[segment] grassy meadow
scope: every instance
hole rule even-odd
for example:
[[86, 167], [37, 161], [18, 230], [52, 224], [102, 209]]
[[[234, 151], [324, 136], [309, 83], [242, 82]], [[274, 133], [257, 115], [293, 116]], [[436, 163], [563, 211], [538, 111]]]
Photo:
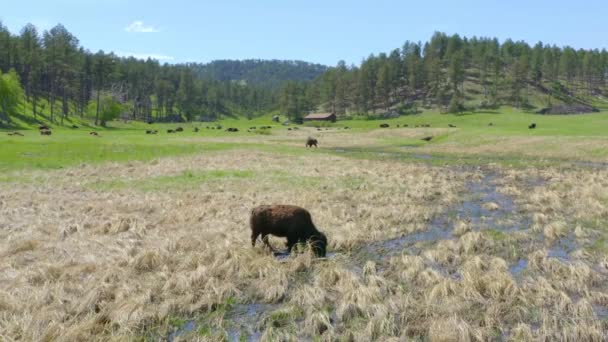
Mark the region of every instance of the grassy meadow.
[[[55, 127], [51, 136], [40, 136], [36, 130], [20, 130], [24, 136], [9, 136], [5, 130], [0, 133], [0, 340], [13, 341], [258, 341], [409, 341], [603, 341], [608, 339], [608, 135], [608, 113], [564, 116], [542, 116], [505, 108], [492, 112], [449, 115], [431, 112], [387, 120], [346, 120], [331, 124], [282, 126], [265, 117], [252, 120], [221, 120], [222, 130], [206, 128], [219, 123], [155, 124], [111, 122], [108, 129], [93, 128], [80, 121], [78, 129]], [[253, 206], [276, 203], [297, 204], [309, 210], [317, 227], [328, 236], [328, 257], [315, 259], [304, 246], [290, 257], [278, 258], [260, 245], [251, 247], [248, 217]], [[303, 147], [308, 135], [319, 139], [319, 149]], [[165, 130], [183, 126], [183, 133], [168, 134]], [[274, 247], [283, 246], [284, 240], [271, 238]], [[159, 130], [158, 135], [145, 135], [146, 128]], [[239, 132], [225, 132], [228, 127], [238, 128]]]

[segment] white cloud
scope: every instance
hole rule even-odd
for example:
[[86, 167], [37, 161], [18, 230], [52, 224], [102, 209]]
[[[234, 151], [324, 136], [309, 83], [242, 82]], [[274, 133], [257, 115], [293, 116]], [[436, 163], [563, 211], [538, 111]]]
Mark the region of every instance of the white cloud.
[[153, 26], [149, 25], [145, 25], [143, 21], [136, 20], [126, 27], [125, 26], [125, 31], [129, 32], [144, 33], [152, 33], [159, 32], [161, 31], [157, 28]]
[[144, 53], [122, 52], [115, 52], [116, 55], [124, 57], [133, 57], [137, 59], [145, 60], [149, 58], [161, 61], [167, 61], [174, 60], [174, 57], [166, 55], [160, 54], [148, 53]]

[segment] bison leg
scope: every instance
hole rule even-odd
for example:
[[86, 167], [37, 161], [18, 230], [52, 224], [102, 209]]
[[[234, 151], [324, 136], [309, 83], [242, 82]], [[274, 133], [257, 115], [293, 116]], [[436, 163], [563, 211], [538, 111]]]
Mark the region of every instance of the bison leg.
[[259, 235], [259, 233], [257, 232], [253, 232], [251, 238], [253, 248], [254, 246], [255, 248], [256, 241]]
[[295, 240], [288, 238], [287, 243], [287, 253], [290, 254], [293, 248], [297, 242], [299, 240], [295, 239]]

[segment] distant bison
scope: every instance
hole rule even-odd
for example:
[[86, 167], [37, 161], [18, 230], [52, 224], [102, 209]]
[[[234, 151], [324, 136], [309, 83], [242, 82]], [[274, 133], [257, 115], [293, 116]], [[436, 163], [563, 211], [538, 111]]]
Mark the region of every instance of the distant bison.
[[272, 250], [275, 251], [268, 241], [268, 235], [287, 238], [287, 251], [289, 254], [296, 243], [304, 243], [309, 242], [315, 255], [321, 257], [325, 257], [326, 253], [327, 239], [325, 235], [316, 228], [312, 221], [310, 213], [305, 209], [297, 206], [289, 205], [261, 205], [253, 209], [251, 213], [250, 222], [252, 246], [255, 246], [257, 238], [261, 235], [263, 243]]
[[238, 128], [228, 128], [224, 131], [231, 132], [237, 132], [239, 131]]
[[452, 124], [448, 124], [449, 127], [451, 128], [455, 128], [456, 126]]
[[428, 141], [427, 142], [432, 140], [434, 138], [431, 136], [426, 136], [428, 137], [424, 137], [420, 140]]
[[193, 131], [196, 133], [199, 132], [199, 128], [197, 127], [195, 127]]
[[71, 128], [73, 129], [77, 129], [80, 128], [76, 125], [72, 125]]
[[43, 135], [49, 135], [49, 137], [52, 133], [51, 130], [47, 129], [42, 129], [44, 130], [40, 130], [40, 134]]
[[308, 137], [306, 142], [306, 146], [307, 148], [310, 147], [315, 146], [313, 147], [318, 147], [317, 144], [318, 144], [318, 140], [314, 138], [310, 137]]
[[390, 127], [390, 125], [386, 123], [382, 123], [384, 124], [380, 124], [381, 129], [382, 128], [386, 128]]
[[146, 130], [146, 134], [156, 134], [159, 132], [156, 130]]
[[535, 129], [536, 127], [536, 123], [533, 123], [529, 125], [528, 128], [531, 129]]
[[96, 132], [93, 131], [89, 133], [91, 136], [95, 136], [99, 137], [99, 134]]
[[50, 130], [50, 127], [46, 125], [40, 125], [39, 128], [39, 130]]
[[175, 133], [175, 130], [171, 129], [169, 129], [168, 128], [167, 133], [172, 134], [170, 133]]
[[181, 127], [177, 127], [175, 130], [175, 132], [183, 132], [184, 129]]
[[487, 125], [489, 126], [493, 126], [493, 123], [491, 122]]

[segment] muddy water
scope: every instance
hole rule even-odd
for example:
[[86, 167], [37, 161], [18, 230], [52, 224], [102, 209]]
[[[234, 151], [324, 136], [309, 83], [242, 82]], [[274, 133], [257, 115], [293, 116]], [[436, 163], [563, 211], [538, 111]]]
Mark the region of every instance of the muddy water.
[[[378, 270], [382, 271], [390, 258], [404, 252], [411, 254], [420, 254], [422, 247], [435, 244], [440, 241], [453, 238], [454, 223], [459, 220], [465, 220], [474, 232], [486, 229], [498, 230], [505, 233], [530, 228], [531, 220], [519, 213], [512, 198], [498, 191], [499, 174], [493, 172], [487, 172], [481, 180], [469, 182], [465, 187], [466, 191], [461, 202], [437, 216], [431, 221], [426, 230], [405, 235], [392, 239], [381, 241], [373, 242], [364, 246], [353, 255], [355, 262], [353, 268], [358, 274], [362, 269], [362, 265], [368, 260], [376, 261]], [[444, 269], [439, 265], [430, 263], [426, 266], [433, 268], [441, 274], [446, 274], [453, 278], [459, 279], [459, 275], [449, 270]], [[510, 268], [515, 273], [521, 273], [527, 266], [527, 260], [522, 259]]]

